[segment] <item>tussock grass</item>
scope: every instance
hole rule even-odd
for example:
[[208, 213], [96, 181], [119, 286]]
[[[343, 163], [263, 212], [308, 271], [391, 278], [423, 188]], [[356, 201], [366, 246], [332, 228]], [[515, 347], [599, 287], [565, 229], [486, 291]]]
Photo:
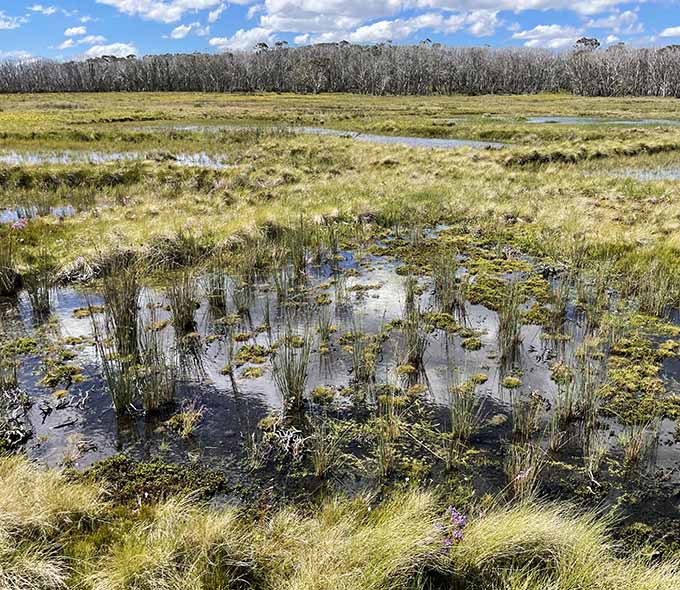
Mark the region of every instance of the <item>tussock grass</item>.
[[[188, 497], [172, 498], [141, 511], [108, 511], [96, 488], [67, 481], [59, 472], [40, 470], [22, 458], [2, 458], [0, 468], [0, 588], [10, 590], [49, 590], [72, 587], [94, 590], [188, 590], [242, 589], [265, 590], [450, 590], [549, 589], [564, 590], [674, 590], [680, 586], [680, 563], [672, 561], [653, 564], [635, 556], [619, 558], [609, 532], [614, 521], [597, 514], [580, 512], [567, 505], [532, 500], [468, 509], [468, 521], [460, 537], [447, 541], [448, 529], [443, 525], [444, 506], [435, 494], [418, 490], [398, 493], [376, 505], [368, 498], [326, 500], [311, 510], [278, 508], [255, 520], [234, 508], [211, 509]], [[82, 528], [77, 520], [84, 515], [91, 517], [89, 526]]]
[[68, 482], [60, 472], [53, 470], [44, 470], [39, 468], [20, 457], [7, 457], [0, 459], [0, 531], [7, 535], [47, 534], [82, 517], [96, 515], [101, 511], [100, 491], [94, 487]]
[[199, 507], [186, 498], [180, 500], [175, 498], [157, 506], [151, 519], [137, 524], [96, 565], [96, 572], [88, 576], [87, 583], [93, 590], [178, 590], [212, 588], [242, 588], [243, 570], [248, 571], [250, 563], [242, 530], [236, 519], [234, 511], [210, 511]]
[[274, 590], [349, 590], [406, 588], [417, 572], [440, 546], [434, 526], [438, 513], [437, 506], [433, 496], [427, 493], [405, 494], [382, 504], [377, 510], [370, 510], [370, 503], [363, 500], [328, 502], [311, 519], [293, 511], [285, 510], [273, 518], [259, 533], [261, 558], [275, 565], [269, 573], [269, 587]]

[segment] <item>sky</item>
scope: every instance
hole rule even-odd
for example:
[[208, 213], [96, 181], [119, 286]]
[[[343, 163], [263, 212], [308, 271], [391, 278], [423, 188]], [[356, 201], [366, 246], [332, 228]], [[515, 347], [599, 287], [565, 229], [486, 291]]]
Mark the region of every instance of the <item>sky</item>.
[[539, 47], [559, 50], [571, 47], [580, 36], [596, 37], [605, 46], [622, 42], [632, 46], [661, 46], [680, 43], [680, 0], [651, 0], [634, 2], [618, 0], [237, 0], [230, 2], [219, 0], [56, 0], [37, 3], [14, 0], [0, 0], [0, 59], [23, 59], [37, 57], [68, 60], [109, 55], [125, 56], [166, 53], [217, 52], [253, 49], [257, 43], [285, 42], [290, 46], [345, 40], [355, 44], [390, 42], [397, 44], [419, 43], [424, 40], [456, 46]]

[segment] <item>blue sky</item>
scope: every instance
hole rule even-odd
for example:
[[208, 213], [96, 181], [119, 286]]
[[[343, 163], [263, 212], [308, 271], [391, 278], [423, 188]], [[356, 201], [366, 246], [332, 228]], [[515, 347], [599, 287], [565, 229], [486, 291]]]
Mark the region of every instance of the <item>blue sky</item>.
[[249, 50], [258, 42], [286, 41], [290, 45], [347, 40], [353, 43], [369, 43], [389, 41], [396, 43], [416, 43], [426, 38], [450, 45], [528, 46], [561, 49], [570, 47], [579, 36], [595, 36], [605, 45], [621, 42], [635, 46], [660, 46], [680, 42], [680, 0], [650, 0], [639, 2], [611, 0], [237, 0], [230, 2], [219, 0], [59, 0], [38, 2], [14, 0], [0, 0], [0, 58], [40, 56], [63, 60], [102, 55], [120, 55], [177, 52]]

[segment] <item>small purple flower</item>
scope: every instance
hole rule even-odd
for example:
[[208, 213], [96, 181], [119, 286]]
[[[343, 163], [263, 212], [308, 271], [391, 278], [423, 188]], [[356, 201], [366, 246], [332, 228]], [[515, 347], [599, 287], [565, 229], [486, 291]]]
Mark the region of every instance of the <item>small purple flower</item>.
[[11, 229], [16, 231], [20, 231], [25, 229], [28, 223], [27, 219], [23, 218], [21, 218], [15, 222], [11, 225]]
[[449, 506], [445, 512], [448, 516], [449, 524], [444, 526], [440, 521], [435, 526], [435, 528], [446, 532], [446, 536], [442, 541], [444, 550], [448, 553], [455, 542], [460, 542], [463, 538], [464, 534], [463, 530], [466, 526], [468, 522], [468, 518], [453, 506]]

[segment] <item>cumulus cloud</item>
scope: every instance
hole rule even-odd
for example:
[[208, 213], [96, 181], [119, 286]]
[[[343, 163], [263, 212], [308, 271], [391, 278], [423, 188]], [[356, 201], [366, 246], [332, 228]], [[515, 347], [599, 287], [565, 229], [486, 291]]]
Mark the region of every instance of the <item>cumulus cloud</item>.
[[89, 48], [83, 55], [86, 58], [93, 58], [107, 56], [126, 57], [130, 55], [136, 55], [138, 52], [134, 45], [127, 43], [114, 43], [109, 45], [95, 45]]
[[512, 35], [513, 39], [523, 40], [526, 47], [538, 47], [555, 49], [564, 48], [573, 45], [577, 40], [581, 34], [580, 30], [570, 26], [552, 24], [550, 25], [539, 25], [531, 29], [517, 32]]
[[615, 13], [605, 17], [589, 20], [586, 24], [587, 28], [605, 29], [610, 31], [615, 34], [624, 34], [628, 35], [641, 33], [645, 30], [642, 23], [638, 21], [638, 15], [636, 11], [628, 10], [620, 13]]
[[74, 40], [72, 38], [68, 38], [63, 42], [59, 45], [58, 44], [57, 49], [62, 50], [68, 49], [73, 47], [75, 44]]
[[671, 37], [680, 37], [680, 26], [677, 26], [673, 27], [667, 28], [662, 31], [659, 36], [662, 37], [666, 38]]
[[[135, 16], [139, 16], [145, 19], [166, 23], [173, 23], [179, 21], [185, 14], [203, 10], [213, 9], [223, 4], [223, 0], [97, 0], [98, 3], [114, 7], [120, 12]], [[248, 4], [250, 0], [231, 0], [237, 4]]]
[[630, 0], [577, 0], [573, 1], [567, 0], [413, 0], [412, 4], [421, 8], [436, 8], [453, 11], [483, 9], [501, 11], [511, 11], [518, 13], [530, 10], [570, 10], [586, 16], [599, 14], [623, 4], [628, 4]]
[[39, 4], [35, 4], [28, 7], [29, 11], [42, 14], [46, 16], [50, 16], [58, 12], [57, 8], [53, 6], [46, 6]]
[[99, 35], [89, 35], [76, 41], [78, 45], [88, 45], [103, 44], [107, 40], [105, 36]]
[[214, 10], [210, 11], [208, 15], [208, 23], [214, 23], [218, 21], [221, 15], [226, 8], [226, 4], [223, 3]]
[[233, 36], [229, 37], [213, 38], [209, 40], [209, 44], [221, 51], [236, 50], [251, 50], [259, 43], [265, 43], [272, 46], [275, 42], [275, 36], [272, 30], [260, 27], [247, 30], [239, 29]]
[[0, 50], [0, 59], [5, 60], [10, 60], [23, 61], [33, 58], [32, 54], [26, 51], [20, 50], [4, 51]]
[[10, 30], [17, 29], [27, 22], [29, 20], [25, 17], [21, 16], [10, 16], [6, 14], [3, 10], [0, 10], [0, 30]]
[[485, 36], [493, 34], [497, 28], [501, 24], [496, 11], [479, 10], [466, 13], [447, 16], [432, 12], [405, 19], [382, 20], [372, 24], [359, 27], [355, 30], [328, 31], [314, 35], [307, 33], [296, 36], [294, 40], [296, 44], [334, 42], [345, 40], [355, 43], [369, 43], [404, 40], [422, 31], [431, 30], [443, 33], [454, 33], [464, 29], [476, 36]]
[[88, 32], [87, 31], [86, 27], [82, 26], [78, 26], [80, 27], [74, 27], [68, 28], [64, 31], [64, 35], [68, 37], [72, 37], [77, 36], [84, 35]]
[[199, 22], [195, 22], [188, 25], [181, 25], [175, 28], [170, 34], [170, 38], [177, 40], [186, 38], [188, 35], [192, 34], [198, 36], [206, 36], [210, 34], [210, 26], [202, 26]]

